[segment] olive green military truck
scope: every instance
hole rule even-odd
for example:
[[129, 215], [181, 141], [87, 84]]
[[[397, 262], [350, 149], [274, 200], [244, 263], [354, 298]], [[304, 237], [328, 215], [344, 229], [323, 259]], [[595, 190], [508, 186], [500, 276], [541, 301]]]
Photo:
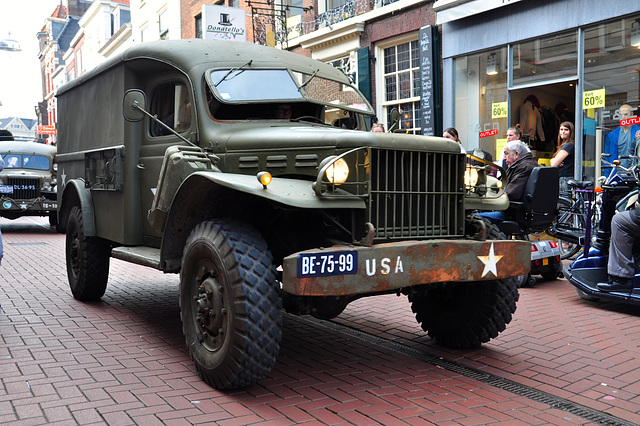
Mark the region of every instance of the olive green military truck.
[[498, 180], [486, 176], [482, 167], [470, 169], [457, 143], [440, 138], [366, 131], [366, 117], [374, 114], [370, 105], [339, 69], [293, 53], [246, 43], [199, 40], [173, 40], [139, 44], [65, 85], [57, 92], [58, 116], [59, 221], [66, 233], [66, 262], [71, 291], [77, 300], [95, 300], [105, 294], [111, 257], [180, 275], [180, 311], [187, 348], [205, 382], [221, 389], [245, 387], [266, 376], [274, 365], [281, 340], [282, 312], [328, 319], [338, 316], [350, 302], [361, 297], [393, 293], [407, 296], [418, 321], [431, 337], [448, 346], [462, 348], [474, 347], [497, 336], [511, 320], [518, 296], [515, 276], [525, 275], [530, 267], [530, 243], [506, 240], [496, 229], [468, 213], [474, 209], [506, 208], [508, 203]]
[[0, 173], [0, 216], [13, 220], [25, 216], [48, 216], [50, 225], [57, 226], [57, 174], [55, 161], [56, 147], [40, 143], [19, 141], [0, 141], [0, 157], [4, 162], [4, 168]]

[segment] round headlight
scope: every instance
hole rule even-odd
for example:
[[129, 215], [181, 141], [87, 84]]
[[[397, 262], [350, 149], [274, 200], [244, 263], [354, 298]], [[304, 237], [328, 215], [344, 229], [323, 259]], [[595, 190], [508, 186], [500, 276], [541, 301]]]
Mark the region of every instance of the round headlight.
[[328, 181], [336, 185], [339, 185], [343, 183], [347, 180], [349, 173], [349, 167], [344, 159], [341, 158], [334, 162], [326, 169], [325, 173]]
[[477, 184], [478, 180], [478, 172], [475, 167], [471, 166], [467, 166], [465, 172], [464, 179], [467, 189], [471, 189], [472, 188]]

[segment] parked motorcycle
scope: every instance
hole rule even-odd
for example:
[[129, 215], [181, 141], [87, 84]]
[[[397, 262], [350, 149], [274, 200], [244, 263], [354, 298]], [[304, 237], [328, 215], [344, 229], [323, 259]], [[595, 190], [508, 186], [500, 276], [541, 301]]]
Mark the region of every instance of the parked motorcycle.
[[636, 264], [636, 271], [633, 291], [605, 292], [597, 288], [597, 283], [607, 282], [608, 277], [607, 268], [611, 231], [611, 222], [621, 200], [633, 191], [638, 189], [640, 173], [637, 165], [627, 168], [622, 167], [619, 160], [615, 160], [611, 163], [602, 161], [613, 168], [603, 184], [601, 194], [602, 198], [601, 215], [595, 240], [592, 245], [589, 237], [584, 239], [584, 252], [578, 256], [575, 261], [565, 268], [564, 275], [575, 287], [580, 297], [587, 300], [605, 300], [640, 305], [640, 241], [634, 247], [634, 257]]

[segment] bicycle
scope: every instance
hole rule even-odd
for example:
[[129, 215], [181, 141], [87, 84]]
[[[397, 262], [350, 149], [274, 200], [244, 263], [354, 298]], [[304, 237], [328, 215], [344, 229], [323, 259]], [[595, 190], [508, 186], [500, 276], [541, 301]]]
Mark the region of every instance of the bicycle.
[[[556, 219], [546, 233], [558, 239], [561, 259], [569, 259], [578, 253], [583, 247], [586, 234], [586, 224], [590, 214], [589, 210], [594, 208], [594, 190], [592, 181], [582, 181], [570, 180], [568, 184], [572, 191], [572, 195], [571, 199], [564, 197], [559, 197], [558, 202], [558, 213]], [[593, 235], [597, 225], [597, 214], [591, 214], [591, 218], [592, 216], [589, 239]]]
[[[604, 159], [610, 154], [601, 154], [601, 160], [605, 166], [612, 167], [607, 177], [598, 178], [600, 186], [593, 188], [593, 181], [580, 181], [570, 180], [568, 184], [572, 190], [573, 198], [560, 197], [558, 203], [558, 216], [546, 233], [558, 239], [562, 259], [568, 259], [576, 255], [583, 247], [587, 238], [591, 244], [596, 237], [601, 216], [602, 201], [601, 196], [602, 186], [613, 184], [617, 180], [624, 179], [624, 175], [629, 175], [637, 181], [640, 171], [637, 161], [640, 157], [634, 156], [622, 156], [621, 159], [635, 159], [637, 163], [628, 168], [621, 166], [619, 159], [611, 162]], [[618, 202], [618, 210], [624, 209], [629, 200], [634, 195], [633, 191]], [[587, 232], [586, 223], [590, 224]], [[637, 196], [637, 189], [634, 194]]]

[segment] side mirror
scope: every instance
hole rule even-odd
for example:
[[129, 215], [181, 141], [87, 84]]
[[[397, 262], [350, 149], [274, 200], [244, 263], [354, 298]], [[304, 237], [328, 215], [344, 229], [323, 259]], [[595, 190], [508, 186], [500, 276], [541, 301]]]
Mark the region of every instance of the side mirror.
[[389, 127], [389, 132], [394, 132], [398, 130], [399, 130], [400, 121], [401, 113], [397, 108], [393, 108], [391, 112], [391, 123]]
[[144, 111], [146, 108], [146, 96], [144, 92], [138, 89], [129, 89], [125, 94], [123, 100], [123, 115], [126, 120], [130, 122], [138, 122], [143, 120], [145, 116]]

